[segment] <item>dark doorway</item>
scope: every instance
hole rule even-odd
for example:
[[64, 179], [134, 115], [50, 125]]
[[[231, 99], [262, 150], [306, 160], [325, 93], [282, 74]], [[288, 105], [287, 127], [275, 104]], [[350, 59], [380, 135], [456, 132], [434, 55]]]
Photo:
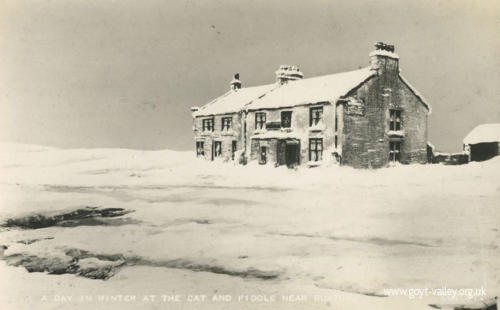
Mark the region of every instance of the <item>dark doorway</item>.
[[300, 164], [300, 153], [299, 144], [297, 143], [286, 143], [285, 152], [285, 162], [288, 167], [294, 167]]
[[236, 159], [235, 158], [235, 154], [237, 150], [237, 141], [232, 141], [232, 160]]
[[260, 155], [259, 164], [267, 164], [267, 147], [265, 146], [261, 146], [260, 149]]
[[487, 160], [498, 155], [499, 155], [499, 146], [498, 142], [493, 142], [489, 143], [482, 143], [474, 144], [470, 145], [471, 159], [471, 161], [482, 161]]

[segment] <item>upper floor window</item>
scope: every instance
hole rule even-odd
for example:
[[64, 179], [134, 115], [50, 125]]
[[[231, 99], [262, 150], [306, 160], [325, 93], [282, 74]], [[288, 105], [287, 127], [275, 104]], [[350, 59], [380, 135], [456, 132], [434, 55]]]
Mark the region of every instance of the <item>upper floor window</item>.
[[281, 114], [281, 127], [284, 128], [290, 128], [291, 126], [292, 112], [290, 111], [282, 111]]
[[214, 131], [214, 119], [212, 118], [208, 118], [210, 119], [203, 119], [202, 121], [202, 125], [203, 131]]
[[323, 107], [312, 107], [314, 108], [310, 108], [310, 126], [314, 126], [318, 124], [322, 120], [323, 116]]
[[223, 117], [222, 120], [222, 125], [221, 129], [222, 131], [227, 130], [229, 130], [231, 128], [232, 124], [232, 118], [230, 117]]
[[394, 131], [398, 131], [402, 129], [401, 122], [401, 111], [399, 110], [390, 110], [389, 126], [389, 130]]
[[311, 138], [309, 141], [309, 160], [312, 161], [321, 161], [322, 159], [323, 143], [322, 138]]
[[261, 129], [265, 128], [266, 120], [266, 113], [262, 112], [257, 112], [259, 113], [255, 113], [255, 129]]

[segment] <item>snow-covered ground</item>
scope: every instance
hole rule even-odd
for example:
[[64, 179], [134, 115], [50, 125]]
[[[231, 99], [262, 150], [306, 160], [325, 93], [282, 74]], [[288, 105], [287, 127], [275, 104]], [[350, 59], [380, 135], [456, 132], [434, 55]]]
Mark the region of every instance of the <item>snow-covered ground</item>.
[[[139, 307], [149, 309], [428, 309], [430, 303], [447, 304], [478, 302], [463, 296], [442, 298], [443, 289], [481, 289], [487, 299], [497, 296], [500, 288], [500, 157], [484, 162], [458, 166], [424, 165], [402, 166], [371, 171], [332, 166], [320, 168], [292, 170], [251, 165], [243, 166], [197, 160], [192, 152], [140, 151], [121, 149], [60, 149], [28, 145], [1, 143], [0, 151], [0, 246], [0, 304], [3, 309], [135, 309]], [[426, 289], [427, 297], [394, 296], [387, 289]], [[212, 301], [213, 295], [224, 296], [224, 300]]]

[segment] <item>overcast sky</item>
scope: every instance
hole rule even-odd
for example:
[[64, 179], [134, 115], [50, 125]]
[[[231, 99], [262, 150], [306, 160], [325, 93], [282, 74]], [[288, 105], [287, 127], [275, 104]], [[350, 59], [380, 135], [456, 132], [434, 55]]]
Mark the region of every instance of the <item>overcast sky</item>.
[[299, 64], [306, 77], [357, 69], [368, 65], [368, 56], [377, 40], [395, 44], [403, 74], [429, 101], [433, 109], [429, 122], [429, 140], [443, 151], [460, 151], [462, 138], [477, 124], [488, 122], [500, 122], [500, 1], [401, 1], [310, 1], [174, 1], [108, 0], [50, 1], [0, 0], [0, 140], [68, 147], [117, 147], [147, 149], [194, 149], [189, 106], [200, 106], [227, 91], [233, 73], [239, 72], [245, 87], [273, 82], [275, 70], [282, 64]]

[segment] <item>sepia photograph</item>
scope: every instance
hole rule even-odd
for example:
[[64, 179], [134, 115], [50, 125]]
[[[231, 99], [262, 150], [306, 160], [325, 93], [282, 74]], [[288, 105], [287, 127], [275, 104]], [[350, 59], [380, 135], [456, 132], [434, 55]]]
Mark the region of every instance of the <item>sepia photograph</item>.
[[470, 310], [498, 310], [500, 290], [500, 2], [496, 0], [107, 0], [0, 0], [0, 310], [102, 309], [315, 310], [339, 309]]

